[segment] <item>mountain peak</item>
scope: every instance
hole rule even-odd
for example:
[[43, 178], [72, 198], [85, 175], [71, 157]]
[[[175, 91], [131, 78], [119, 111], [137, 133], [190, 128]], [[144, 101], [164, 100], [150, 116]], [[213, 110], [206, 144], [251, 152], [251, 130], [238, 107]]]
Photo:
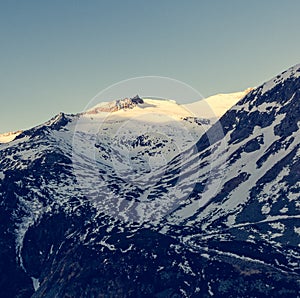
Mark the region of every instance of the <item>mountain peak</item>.
[[296, 64], [295, 66], [291, 67], [275, 77], [270, 80], [266, 82], [262, 85], [262, 95], [267, 92], [273, 88], [277, 85], [283, 83], [287, 80], [291, 79], [295, 79], [299, 77], [300, 77], [300, 64]]
[[135, 107], [140, 104], [144, 103], [143, 99], [137, 95], [129, 99], [128, 97], [121, 99], [117, 99], [110, 102], [106, 102], [102, 103], [87, 111], [85, 114], [96, 114], [102, 112], [115, 112], [121, 110], [131, 109]]

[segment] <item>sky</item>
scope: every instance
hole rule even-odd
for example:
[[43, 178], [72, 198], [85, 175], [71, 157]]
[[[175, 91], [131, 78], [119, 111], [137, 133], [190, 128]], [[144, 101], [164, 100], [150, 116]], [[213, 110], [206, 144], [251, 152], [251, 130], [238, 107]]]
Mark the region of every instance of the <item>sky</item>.
[[141, 76], [164, 76], [181, 81], [193, 87], [205, 97], [213, 94], [240, 91], [253, 86], [257, 86], [286, 69], [300, 62], [299, 14], [300, 8], [300, 0], [254, 0], [250, 1], [238, 0], [185, 1], [169, 0], [135, 1], [131, 0], [67, 1], [32, 1], [0, 0], [0, 132], [12, 131], [29, 128], [46, 121], [61, 111], [68, 113], [80, 112], [92, 98], [102, 90], [120, 81]]

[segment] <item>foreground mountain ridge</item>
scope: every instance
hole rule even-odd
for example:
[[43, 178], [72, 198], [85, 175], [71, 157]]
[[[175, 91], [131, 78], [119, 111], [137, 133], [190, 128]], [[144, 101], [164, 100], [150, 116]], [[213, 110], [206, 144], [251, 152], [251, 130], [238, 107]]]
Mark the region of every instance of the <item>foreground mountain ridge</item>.
[[[140, 135], [136, 143], [131, 143], [136, 163], [127, 160], [129, 145], [122, 143], [123, 155], [113, 151], [114, 145], [98, 127], [90, 127], [90, 118], [60, 114], [45, 124], [22, 133], [12, 143], [0, 145], [1, 162], [0, 167], [1, 224], [0, 229], [0, 259], [2, 268], [0, 289], [1, 297], [183, 297], [297, 297], [299, 292], [300, 224], [299, 200], [300, 178], [299, 167], [300, 65], [296, 65], [280, 75], [251, 91], [203, 134], [199, 140], [159, 166], [150, 164], [148, 157], [138, 155], [151, 147], [158, 154], [160, 135]], [[167, 125], [164, 134], [165, 141], [178, 127], [173, 122]], [[122, 123], [114, 134], [118, 142], [125, 131]], [[165, 148], [171, 149], [172, 142], [167, 142]]]

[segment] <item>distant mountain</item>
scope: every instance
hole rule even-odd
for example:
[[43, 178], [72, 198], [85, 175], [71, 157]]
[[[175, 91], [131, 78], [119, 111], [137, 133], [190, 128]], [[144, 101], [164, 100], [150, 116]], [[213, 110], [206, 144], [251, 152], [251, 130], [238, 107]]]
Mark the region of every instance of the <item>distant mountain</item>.
[[60, 114], [44, 124], [23, 132], [10, 143], [0, 145], [0, 269], [0, 297], [269, 297], [298, 297], [300, 289], [300, 254], [299, 169], [300, 65], [297, 65], [257, 88], [251, 91], [212, 125], [210, 119], [198, 117], [190, 109], [169, 101], [145, 99], [141, 102], [123, 106], [120, 102], [108, 103], [77, 115]]
[[[171, 114], [170, 116], [174, 116], [174, 112], [173, 109], [175, 109], [175, 115], [182, 117], [196, 117], [210, 120], [211, 123], [216, 121], [239, 100], [245, 96], [251, 89], [251, 88], [244, 91], [228, 94], [219, 94], [188, 104], [184, 104], [179, 107], [177, 103], [170, 101], [165, 101], [174, 104], [169, 107], [166, 105], [163, 109], [159, 100], [155, 100], [155, 109], [152, 109], [151, 113], [166, 113], [166, 115]], [[118, 111], [131, 109], [139, 106], [143, 106], [143, 100], [137, 96], [130, 98], [119, 99], [109, 102], [101, 103], [97, 106], [82, 114], [100, 114], [104, 112], [108, 112], [112, 113]], [[13, 141], [23, 131], [19, 130], [19, 131], [0, 134], [0, 143], [7, 143]], [[149, 114], [149, 106], [148, 104], [147, 114]], [[170, 111], [166, 110], [166, 107], [171, 109]], [[142, 112], [139, 109], [139, 111], [137, 115]]]

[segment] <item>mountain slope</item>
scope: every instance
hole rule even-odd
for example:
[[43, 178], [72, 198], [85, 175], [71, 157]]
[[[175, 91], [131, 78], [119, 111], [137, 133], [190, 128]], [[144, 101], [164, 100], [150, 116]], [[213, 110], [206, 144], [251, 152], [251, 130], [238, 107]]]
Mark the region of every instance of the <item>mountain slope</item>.
[[[300, 119], [300, 66], [297, 65], [249, 93], [220, 119], [220, 125], [215, 125], [198, 142], [199, 155], [192, 155], [189, 168], [192, 173], [194, 168], [198, 170], [196, 185], [187, 203], [182, 204], [164, 223], [164, 229], [167, 233], [181, 236], [183, 242], [195, 249], [205, 247], [223, 256], [230, 255], [234, 258], [251, 260], [256, 263], [263, 263], [283, 271], [299, 280], [300, 236], [300, 207], [299, 203], [300, 191], [300, 175], [299, 168], [300, 138], [298, 126]], [[170, 164], [168, 172], [176, 172], [177, 159]], [[158, 184], [163, 185], [169, 184], [168, 178], [163, 178]], [[193, 185], [196, 180], [187, 178], [184, 183]], [[186, 226], [183, 234], [181, 226]], [[220, 127], [224, 130], [220, 134]], [[166, 193], [171, 193], [167, 188]]]
[[254, 88], [249, 88], [241, 92], [238, 92], [226, 94], [221, 93], [221, 94], [214, 95], [203, 99], [203, 100], [192, 103], [186, 104], [185, 103], [184, 107], [200, 117], [206, 118], [210, 118], [212, 121], [216, 121], [222, 116], [233, 106], [241, 99], [247, 95]]

